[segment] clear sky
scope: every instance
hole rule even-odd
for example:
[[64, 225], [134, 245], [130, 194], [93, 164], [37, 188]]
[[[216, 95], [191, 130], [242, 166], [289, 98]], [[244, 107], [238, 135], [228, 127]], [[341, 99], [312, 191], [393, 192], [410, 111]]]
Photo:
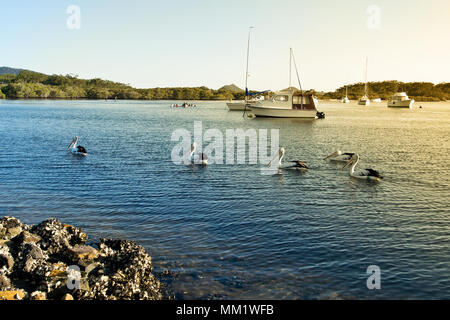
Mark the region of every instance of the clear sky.
[[[232, 83], [244, 88], [248, 27], [253, 26], [250, 54], [249, 89], [280, 89], [288, 86], [289, 74], [289, 46], [293, 47], [304, 89], [333, 90], [344, 84], [363, 81], [365, 55], [369, 57], [368, 81], [384, 80], [450, 82], [450, 0], [303, 0], [225, 0], [167, 0], [163, 1], [141, 0], [52, 0], [42, 1], [19, 0], [11, 1], [1, 0], [0, 13], [1, 42], [0, 47], [0, 66], [24, 68], [49, 74], [76, 74], [82, 78], [98, 77], [130, 84], [136, 87], [205, 86], [215, 88]], [[81, 11], [81, 28], [72, 30], [67, 27], [68, 5], [78, 5]], [[293, 84], [297, 86], [297, 81], [293, 76]]]

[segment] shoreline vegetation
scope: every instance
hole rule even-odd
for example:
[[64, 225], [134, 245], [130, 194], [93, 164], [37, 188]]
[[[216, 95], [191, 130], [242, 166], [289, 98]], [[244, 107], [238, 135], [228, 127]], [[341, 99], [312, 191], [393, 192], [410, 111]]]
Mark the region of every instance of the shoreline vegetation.
[[[0, 71], [0, 99], [86, 99], [163, 100], [244, 100], [245, 91], [233, 84], [224, 86], [217, 90], [204, 87], [183, 87], [161, 88], [138, 89], [125, 84], [97, 78], [86, 80], [73, 75], [48, 75], [28, 70], [15, 69], [3, 67]], [[407, 92], [408, 96], [418, 101], [443, 101], [450, 100], [450, 83], [444, 83], [434, 84], [430, 82], [412, 82], [406, 83], [393, 80], [378, 82], [369, 82], [369, 98], [376, 98], [387, 99], [394, 93], [403, 91]], [[345, 96], [346, 89], [344, 85], [333, 92], [324, 92], [312, 90], [307, 90], [319, 99], [323, 100], [340, 99]], [[348, 99], [357, 100], [364, 94], [364, 82], [347, 85]], [[17, 70], [16, 74], [4, 72], [13, 72]], [[267, 92], [269, 96], [274, 92]]]
[[154, 274], [151, 258], [143, 247], [131, 241], [116, 239], [100, 239], [100, 242], [87, 245], [87, 235], [80, 229], [74, 226], [63, 223], [55, 219], [48, 219], [36, 225], [27, 225], [13, 217], [2, 217], [0, 221], [0, 300], [152, 300], [171, 299], [161, 283]]

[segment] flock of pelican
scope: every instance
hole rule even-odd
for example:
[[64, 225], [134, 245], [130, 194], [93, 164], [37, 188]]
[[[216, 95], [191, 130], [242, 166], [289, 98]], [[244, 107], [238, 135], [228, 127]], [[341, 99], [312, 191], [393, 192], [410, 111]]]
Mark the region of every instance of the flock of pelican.
[[[360, 179], [379, 182], [383, 177], [378, 171], [370, 168], [355, 170], [360, 158], [359, 154], [353, 153], [343, 153], [342, 151], [338, 150], [325, 157], [323, 160], [327, 160], [335, 162], [345, 162], [345, 164], [341, 170], [343, 170], [352, 164], [351, 168], [349, 172], [350, 176], [355, 178]], [[278, 152], [270, 162], [267, 166], [270, 167], [273, 165], [273, 161], [278, 157], [278, 169], [293, 169], [303, 171], [309, 170], [307, 163], [298, 160], [290, 161], [291, 165], [282, 166], [282, 160], [285, 154], [285, 150], [282, 146]]]
[[[379, 182], [383, 177], [378, 171], [370, 168], [355, 170], [360, 158], [359, 154], [353, 153], [344, 153], [338, 150], [325, 157], [323, 160], [327, 160], [335, 162], [345, 162], [345, 164], [341, 170], [343, 170], [352, 164], [349, 172], [350, 176], [359, 179]], [[302, 171], [307, 171], [309, 168], [305, 162], [298, 160], [292, 160], [289, 165], [282, 165], [282, 161], [285, 155], [285, 148], [281, 147], [279, 150], [268, 164], [267, 167], [272, 167], [277, 157], [278, 159], [276, 166], [279, 169], [290, 169]], [[208, 160], [207, 155], [203, 153], [195, 154], [197, 144], [194, 142], [191, 146], [190, 158], [192, 164], [208, 165]]]
[[[370, 168], [355, 170], [360, 158], [359, 154], [353, 153], [344, 153], [338, 150], [322, 159], [337, 162], [343, 162], [347, 163], [340, 169], [343, 170], [352, 164], [349, 172], [350, 176], [359, 179], [379, 182], [383, 177], [378, 171]], [[277, 153], [268, 164], [267, 167], [272, 167], [272, 166], [277, 157], [278, 161], [276, 165], [278, 169], [291, 169], [305, 171], [309, 169], [308, 165], [304, 162], [299, 160], [292, 160], [289, 165], [282, 165], [282, 161], [285, 155], [285, 148], [281, 147]], [[191, 143], [189, 158], [192, 165], [201, 165], [205, 166], [208, 165], [208, 158], [206, 154], [202, 153], [195, 153], [197, 147], [197, 143]], [[72, 141], [67, 148], [73, 155], [84, 156], [88, 155], [86, 149], [82, 146], [77, 145], [79, 140], [77, 135]]]

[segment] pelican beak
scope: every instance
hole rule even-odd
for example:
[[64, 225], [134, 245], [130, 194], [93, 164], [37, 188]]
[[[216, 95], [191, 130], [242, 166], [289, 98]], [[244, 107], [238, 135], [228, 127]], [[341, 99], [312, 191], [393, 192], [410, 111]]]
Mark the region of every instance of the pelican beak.
[[277, 156], [280, 157], [281, 155], [281, 151], [279, 150], [277, 154], [275, 154], [271, 161], [268, 163], [267, 167], [271, 167], [273, 162]]
[[75, 137], [69, 145], [68, 145], [67, 149], [69, 149], [73, 144], [75, 140]]
[[353, 159], [350, 159], [346, 164], [341, 170], [343, 170], [350, 165], [353, 161]]
[[322, 159], [325, 160], [336, 155], [337, 155], [337, 151], [334, 152], [326, 157]]

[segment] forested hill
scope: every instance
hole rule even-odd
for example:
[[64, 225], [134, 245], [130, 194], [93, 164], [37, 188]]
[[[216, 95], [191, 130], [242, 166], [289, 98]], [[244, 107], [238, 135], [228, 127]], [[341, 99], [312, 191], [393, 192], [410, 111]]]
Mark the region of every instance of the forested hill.
[[[71, 99], [133, 99], [156, 100], [215, 100], [244, 99], [244, 91], [233, 84], [224, 86], [217, 90], [211, 89], [204, 86], [200, 87], [185, 87], [137, 89], [125, 84], [96, 78], [88, 80], [69, 75], [48, 75], [23, 69], [17, 74], [0, 74], [0, 99], [5, 98], [13, 99], [42, 98]], [[386, 99], [395, 92], [404, 91], [411, 97], [419, 101], [437, 101], [450, 99], [450, 83], [441, 83], [436, 85], [428, 82], [420, 82], [406, 83], [395, 81], [369, 82], [369, 97]], [[334, 92], [317, 92], [311, 90], [318, 98], [327, 99], [339, 99], [345, 95], [345, 87], [341, 87]], [[358, 83], [347, 86], [349, 99], [357, 99], [363, 95], [364, 89], [364, 83]], [[0, 70], [12, 72], [17, 69], [2, 67]]]
[[[409, 96], [417, 101], [441, 101], [450, 100], [450, 83], [440, 83], [436, 85], [430, 82], [412, 82], [406, 83], [392, 80], [394, 81], [370, 82], [368, 84], [368, 94], [371, 99], [375, 98], [388, 99], [393, 94], [397, 92], [406, 92]], [[347, 90], [349, 99], [359, 99], [364, 93], [364, 83], [358, 83], [356, 84], [347, 85]], [[334, 92], [318, 94], [319, 98], [326, 98], [339, 99], [345, 96], [346, 88], [345, 86], [339, 88]]]
[[233, 85], [227, 86], [216, 90], [205, 87], [161, 88], [141, 89], [137, 89], [125, 84], [101, 79], [97, 78], [88, 80], [80, 79], [75, 76], [69, 75], [64, 76], [60, 75], [48, 75], [31, 71], [25, 70], [16, 75], [10, 74], [0, 75], [0, 98], [18, 99], [35, 98], [83, 99], [135, 99], [158, 100], [215, 100], [244, 99], [244, 91], [235, 89]]

